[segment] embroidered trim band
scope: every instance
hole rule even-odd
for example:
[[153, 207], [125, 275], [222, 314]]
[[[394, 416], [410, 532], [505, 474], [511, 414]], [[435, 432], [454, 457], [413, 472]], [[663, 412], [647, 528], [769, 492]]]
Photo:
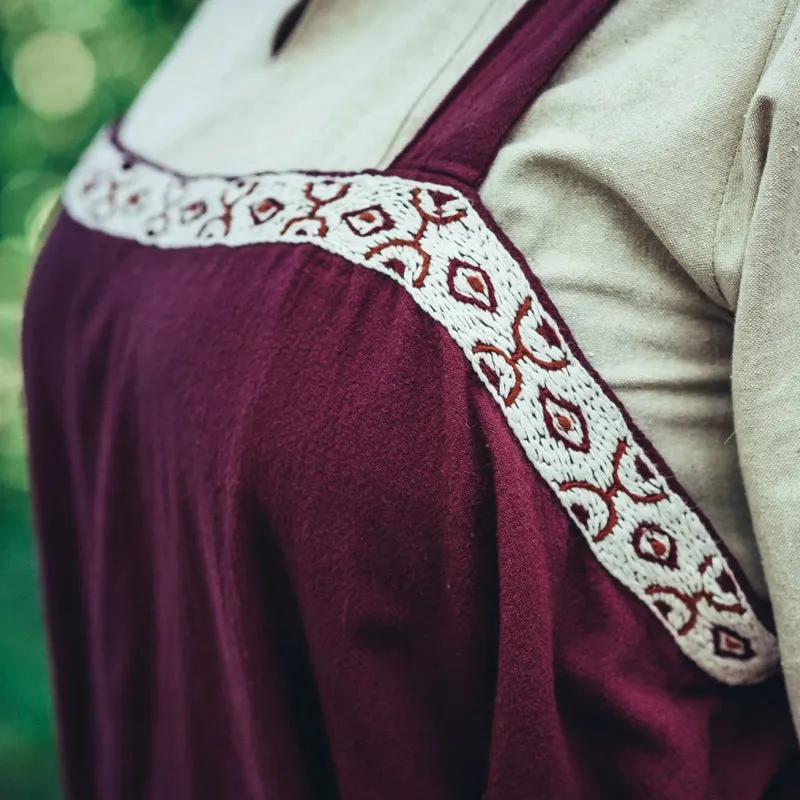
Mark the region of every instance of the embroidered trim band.
[[647, 456], [646, 446], [630, 428], [622, 411], [573, 351], [522, 270], [464, 195], [451, 187], [390, 176], [361, 173], [343, 177], [290, 173], [268, 174], [232, 179], [213, 177], [181, 178], [150, 164], [131, 161], [104, 131], [93, 143], [65, 186], [64, 205], [76, 222], [105, 233], [161, 248], [190, 248], [213, 245], [234, 247], [259, 243], [312, 243], [351, 262], [390, 276], [408, 291], [420, 308], [448, 329], [500, 406], [532, 464], [551, 487], [605, 569], [650, 608], [685, 654], [708, 673], [727, 684], [755, 683], [775, 671], [778, 661], [777, 640], [760, 622], [711, 532]]

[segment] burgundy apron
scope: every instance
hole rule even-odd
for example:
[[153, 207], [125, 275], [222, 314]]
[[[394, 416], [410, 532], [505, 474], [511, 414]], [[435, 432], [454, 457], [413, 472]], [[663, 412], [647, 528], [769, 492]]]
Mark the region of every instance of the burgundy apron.
[[551, 0], [528, 3], [463, 79], [389, 170], [348, 174], [263, 173], [235, 178], [179, 175], [126, 151], [113, 130], [101, 133], [67, 182], [62, 215], [35, 269], [26, 302], [23, 342], [33, 500], [45, 587], [66, 787], [75, 800], [377, 798], [390, 800], [545, 799], [749, 800], [800, 796], [795, 743], [770, 624], [714, 532], [579, 349], [534, 274], [481, 205], [477, 190], [507, 132], [610, 3], [597, 0]]

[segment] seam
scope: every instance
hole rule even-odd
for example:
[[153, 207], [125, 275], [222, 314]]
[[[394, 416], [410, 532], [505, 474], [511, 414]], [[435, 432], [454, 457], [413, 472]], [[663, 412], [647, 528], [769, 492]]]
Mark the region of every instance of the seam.
[[[436, 71], [420, 92], [403, 117], [377, 164], [377, 169], [384, 169], [393, 159], [393, 155], [396, 151], [396, 146], [410, 119], [419, 108], [422, 102], [428, 95], [433, 87], [465, 47], [488, 15], [494, 8], [494, 0], [488, 3], [459, 43]], [[408, 139], [408, 143], [413, 142], [420, 130], [427, 122], [429, 118], [425, 118], [422, 122]], [[445, 96], [452, 87], [450, 85], [445, 92]], [[453, 85], [462, 77], [459, 75]], [[501, 30], [505, 22], [503, 22], [498, 30]], [[436, 113], [436, 107], [432, 113]], [[471, 63], [467, 68], [471, 67]]]
[[[718, 276], [718, 263], [717, 258], [719, 246], [721, 242], [721, 233], [722, 221], [729, 204], [733, 179], [733, 171], [742, 150], [742, 141], [747, 124], [747, 116], [745, 112], [737, 145], [732, 154], [716, 220], [710, 258], [711, 266], [711, 274], [716, 291], [723, 302], [730, 308], [727, 298], [721, 287]], [[796, 0], [785, 0], [784, 8], [780, 16], [774, 32], [765, 58], [748, 105], [748, 109], [774, 57], [780, 43], [779, 34], [784, 28], [784, 23], [788, 16], [790, 11], [796, 4]]]

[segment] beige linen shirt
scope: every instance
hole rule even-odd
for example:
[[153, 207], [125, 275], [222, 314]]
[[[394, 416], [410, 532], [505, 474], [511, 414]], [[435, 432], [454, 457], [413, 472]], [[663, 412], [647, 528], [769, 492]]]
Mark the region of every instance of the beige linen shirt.
[[[538, 275], [590, 359], [712, 522], [760, 594], [769, 594], [776, 615], [782, 658], [796, 717], [800, 721], [800, 361], [800, 325], [795, 314], [800, 282], [800, 0], [621, 0], [570, 56], [501, 149], [481, 191], [483, 202]], [[313, 0], [279, 54], [270, 54], [274, 32], [290, 4], [283, 0], [207, 0], [168, 59], [142, 93], [122, 126], [121, 139], [131, 149], [183, 172], [235, 174], [288, 169], [344, 170], [385, 167], [410, 139], [451, 87], [524, 2], [507, 0]]]

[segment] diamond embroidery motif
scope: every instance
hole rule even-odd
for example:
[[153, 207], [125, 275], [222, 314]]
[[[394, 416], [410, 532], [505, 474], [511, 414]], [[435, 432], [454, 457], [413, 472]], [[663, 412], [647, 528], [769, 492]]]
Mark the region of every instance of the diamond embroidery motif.
[[482, 379], [533, 468], [548, 483], [600, 565], [655, 614], [683, 653], [716, 679], [731, 685], [757, 683], [778, 668], [777, 640], [758, 617], [708, 523], [697, 512], [673, 476], [650, 451], [648, 442], [632, 425], [617, 399], [573, 346], [567, 328], [541, 288], [485, 221], [478, 196], [446, 184], [445, 178], [435, 182], [367, 172], [331, 176], [294, 172], [246, 176], [236, 179], [209, 176], [177, 178], [166, 170], [127, 156], [104, 130], [85, 154], [64, 188], [66, 213], [85, 227], [159, 248], [237, 247], [261, 243], [307, 243], [396, 282], [424, 313], [441, 325]]
[[484, 269], [457, 259], [451, 259], [448, 271], [448, 286], [452, 295], [460, 301], [473, 304], [489, 312], [493, 313], [496, 309], [496, 302], [494, 290], [491, 280]]
[[727, 628], [720, 626], [714, 628], [713, 635], [715, 652], [720, 658], [748, 661], [754, 658], [755, 654], [750, 641], [746, 638]]
[[390, 229], [394, 227], [394, 223], [390, 216], [379, 206], [374, 206], [349, 212], [343, 215], [342, 218], [353, 232], [358, 236], [363, 237], [371, 236], [379, 232]]
[[578, 406], [566, 400], [557, 398], [546, 388], [542, 388], [540, 392], [540, 401], [543, 407], [545, 424], [551, 436], [563, 443], [566, 447], [583, 452], [588, 452], [590, 447], [588, 430], [583, 413]]
[[196, 221], [203, 217], [208, 212], [208, 205], [203, 201], [201, 200], [190, 203], [182, 208], [180, 218], [181, 223], [186, 224]]
[[674, 538], [659, 526], [653, 523], [643, 523], [634, 530], [633, 541], [634, 549], [638, 556], [644, 560], [662, 565], [671, 569], [676, 569], [678, 565], [678, 546]]
[[262, 225], [266, 223], [283, 210], [283, 204], [272, 198], [266, 198], [258, 202], [251, 204], [249, 208], [251, 217], [255, 225]]

